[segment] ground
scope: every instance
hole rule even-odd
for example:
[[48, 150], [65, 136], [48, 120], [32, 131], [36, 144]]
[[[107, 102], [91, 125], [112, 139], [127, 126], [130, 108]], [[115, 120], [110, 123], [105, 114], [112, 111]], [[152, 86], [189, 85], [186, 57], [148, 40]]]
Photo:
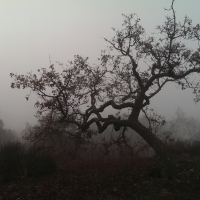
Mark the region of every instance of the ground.
[[103, 161], [77, 161], [66, 165], [50, 176], [36, 177], [27, 177], [23, 179], [17, 178], [9, 182], [0, 182], [0, 200], [80, 200], [91, 200], [133, 200], [131, 199], [140, 200], [170, 200], [200, 200], [200, 157], [197, 156], [193, 157], [185, 154], [183, 155], [178, 155], [173, 157], [173, 161], [175, 166], [176, 175], [173, 180], [164, 179], [160, 177], [159, 170], [154, 158], [139, 158], [129, 159], [125, 158], [115, 160], [111, 159], [107, 159]]

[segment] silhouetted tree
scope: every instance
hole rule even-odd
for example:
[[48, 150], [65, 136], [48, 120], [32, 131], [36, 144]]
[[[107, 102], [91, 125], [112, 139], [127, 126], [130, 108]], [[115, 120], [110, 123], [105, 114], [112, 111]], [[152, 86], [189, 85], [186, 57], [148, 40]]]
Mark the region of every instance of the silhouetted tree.
[[[172, 172], [172, 167], [169, 156], [164, 144], [153, 132], [153, 128], [148, 128], [141, 124], [138, 119], [142, 111], [150, 121], [162, 125], [166, 121], [160, 116], [151, 115], [150, 100], [157, 95], [166, 84], [170, 82], [181, 87], [181, 89], [191, 88], [196, 95], [195, 102], [199, 101], [199, 83], [197, 79], [191, 80], [190, 75], [200, 72], [200, 48], [193, 50], [185, 45], [190, 41], [197, 41], [197, 45], [200, 38], [200, 25], [192, 26], [192, 20], [185, 16], [183, 23], [177, 21], [173, 5], [175, 0], [173, 0], [170, 9], [165, 9], [172, 12], [172, 16], [167, 16], [163, 25], [156, 27], [157, 37], [153, 36], [147, 36], [144, 28], [139, 24], [140, 20], [135, 14], [125, 15], [121, 30], [113, 29], [116, 35], [110, 40], [105, 37], [105, 41], [110, 45], [107, 51], [102, 51], [99, 61], [100, 63], [94, 66], [90, 66], [87, 58], [76, 55], [74, 61], [69, 62], [69, 65], [65, 67], [60, 63], [63, 68], [62, 72], [57, 72], [52, 64], [49, 69], [44, 68], [38, 69], [39, 76], [31, 72], [25, 75], [10, 74], [13, 79], [11, 86], [13, 88], [28, 88], [36, 93], [39, 100], [34, 104], [38, 109], [38, 114], [42, 115], [48, 112], [59, 114], [60, 118], [57, 122], [74, 124], [78, 130], [73, 134], [83, 134], [90, 128], [91, 124], [96, 124], [99, 133], [102, 133], [110, 125], [114, 125], [115, 132], [128, 127], [135, 131], [153, 148], [159, 159], [161, 165], [162, 175], [170, 177]], [[119, 113], [105, 117], [101, 114], [109, 108], [111, 108], [116, 111], [128, 110], [128, 114], [126, 118], [120, 118]], [[29, 95], [25, 97], [28, 101]]]

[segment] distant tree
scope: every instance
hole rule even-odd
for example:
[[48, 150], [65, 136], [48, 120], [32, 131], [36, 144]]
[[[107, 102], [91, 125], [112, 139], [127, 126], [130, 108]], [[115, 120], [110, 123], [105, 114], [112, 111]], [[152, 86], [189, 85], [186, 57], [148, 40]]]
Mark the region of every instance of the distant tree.
[[[49, 69], [44, 68], [38, 69], [38, 75], [31, 72], [26, 75], [9, 74], [14, 79], [10, 86], [13, 88], [28, 88], [37, 94], [39, 100], [35, 104], [38, 110], [38, 115], [43, 115], [47, 112], [51, 112], [60, 116], [57, 122], [62, 123], [75, 124], [77, 131], [73, 134], [83, 134], [89, 129], [92, 124], [96, 124], [99, 133], [102, 133], [109, 125], [113, 125], [115, 131], [124, 130], [128, 127], [135, 131], [153, 148], [159, 159], [161, 165], [162, 175], [170, 177], [172, 172], [172, 165], [170, 161], [170, 156], [164, 143], [154, 133], [152, 128], [146, 127], [139, 122], [139, 115], [143, 112], [150, 122], [160, 125], [164, 124], [166, 120], [158, 115], [151, 115], [152, 111], [149, 107], [151, 99], [156, 96], [167, 83], [171, 82], [178, 86], [183, 90], [187, 88], [191, 88], [196, 96], [194, 101], [199, 102], [199, 83], [197, 79], [193, 80], [190, 75], [196, 74], [200, 73], [200, 48], [193, 50], [186, 46], [189, 40], [193, 42], [197, 41], [197, 46], [200, 39], [200, 25], [192, 26], [192, 20], [185, 16], [183, 23], [177, 21], [176, 15], [173, 4], [173, 0], [170, 9], [164, 9], [172, 12], [172, 16], [167, 16], [163, 25], [156, 27], [157, 38], [155, 34], [149, 37], [145, 32], [145, 29], [139, 24], [140, 20], [135, 14], [125, 15], [121, 30], [117, 30], [113, 28], [115, 35], [111, 40], [104, 38], [109, 46], [107, 51], [102, 51], [99, 61], [100, 63], [94, 66], [90, 66], [87, 58], [76, 55], [74, 61], [70, 61], [68, 66], [64, 67], [62, 63], [58, 63], [62, 68], [62, 72], [57, 72], [52, 64]], [[110, 108], [116, 111], [116, 115], [103, 116], [102, 113]], [[128, 110], [128, 117], [121, 119], [119, 114], [122, 110]], [[29, 100], [29, 94], [25, 98]], [[172, 96], [170, 100], [175, 101]]]
[[178, 108], [176, 112], [174, 117], [168, 122], [167, 122], [163, 128], [163, 129], [167, 130], [172, 133], [172, 136], [176, 139], [180, 140], [193, 142], [196, 140], [200, 140], [200, 124], [199, 120], [193, 117], [191, 117], [187, 116], [183, 110], [179, 108]]
[[16, 133], [13, 131], [9, 129], [6, 129], [4, 126], [4, 124], [2, 120], [0, 118], [0, 145], [1, 145], [9, 141], [13, 141], [17, 139]]

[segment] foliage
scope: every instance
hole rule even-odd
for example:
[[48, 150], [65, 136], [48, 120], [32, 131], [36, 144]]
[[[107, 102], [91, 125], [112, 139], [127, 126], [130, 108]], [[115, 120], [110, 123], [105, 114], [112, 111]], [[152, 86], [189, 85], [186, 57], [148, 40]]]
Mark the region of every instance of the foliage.
[[0, 153], [0, 178], [4, 181], [11, 181], [11, 180], [25, 176], [37, 176], [50, 174], [56, 171], [56, 163], [53, 158], [53, 157], [39, 149], [40, 148], [30, 147], [29, 149], [23, 145], [19, 142], [8, 142], [1, 146]]
[[176, 140], [173, 142], [168, 144], [168, 150], [174, 155], [179, 155], [184, 153], [189, 155], [190, 156], [198, 156], [199, 158], [200, 154], [200, 141], [181, 140]]
[[24, 156], [25, 150], [22, 145], [21, 143], [17, 142], [7, 142], [9, 143], [5, 143], [2, 147], [1, 145], [0, 154], [0, 175], [3, 180], [8, 181], [12, 179], [17, 175], [19, 175], [23, 167], [23, 165], [22, 161]]
[[27, 175], [32, 177], [44, 175], [48, 175], [53, 173], [56, 172], [57, 166], [57, 164], [54, 157], [48, 152], [44, 150], [43, 149], [42, 147], [35, 145], [37, 146], [31, 146], [29, 149], [29, 150], [26, 155], [25, 163], [25, 167], [27, 170]]
[[79, 158], [81, 152], [87, 150], [90, 145], [94, 145], [94, 142], [92, 137], [96, 135], [96, 131], [91, 130], [87, 130], [85, 134], [75, 134], [76, 132], [76, 126], [72, 124], [64, 123], [57, 123], [57, 118], [58, 120], [59, 116], [53, 115], [54, 116], [50, 115], [53, 113], [48, 113], [47, 115], [43, 117], [38, 120], [38, 124], [33, 126], [32, 126], [28, 124], [26, 128], [23, 132], [23, 139], [34, 143], [34, 144], [42, 146], [42, 148], [46, 150], [55, 156], [58, 162], [59, 161], [66, 162], [67, 160]]

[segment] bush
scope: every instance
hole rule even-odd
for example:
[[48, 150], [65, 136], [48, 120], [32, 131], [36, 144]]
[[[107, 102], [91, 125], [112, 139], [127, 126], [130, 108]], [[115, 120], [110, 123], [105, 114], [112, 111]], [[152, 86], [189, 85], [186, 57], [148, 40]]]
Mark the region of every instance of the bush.
[[184, 140], [185, 141], [181, 140], [177, 140], [171, 143], [167, 144], [168, 145], [168, 149], [171, 153], [176, 155], [184, 153], [186, 153], [192, 156], [200, 156], [200, 141], [196, 141]]
[[51, 154], [47, 152], [39, 147], [34, 146], [28, 149], [30, 150], [27, 152], [26, 159], [26, 164], [27, 172], [28, 176], [32, 176], [30, 177], [37, 176], [46, 175], [51, 174], [55, 172], [57, 168], [56, 161]]
[[25, 153], [25, 149], [20, 142], [8, 142], [1, 146], [0, 151], [0, 176], [2, 180], [7, 181], [8, 181], [19, 175], [21, 172], [21, 171], [23, 164], [23, 158]]
[[56, 163], [53, 157], [49, 154], [45, 152], [32, 147], [27, 148], [19, 142], [9, 142], [0, 147], [0, 179], [5, 182], [10, 181], [16, 178], [21, 178], [27, 176], [32, 176], [30, 177], [36, 176], [47, 175], [52, 173], [56, 171]]
[[186, 153], [188, 153], [192, 156], [200, 156], [200, 141], [196, 141], [192, 142], [188, 142], [188, 143], [185, 148], [186, 148]]

